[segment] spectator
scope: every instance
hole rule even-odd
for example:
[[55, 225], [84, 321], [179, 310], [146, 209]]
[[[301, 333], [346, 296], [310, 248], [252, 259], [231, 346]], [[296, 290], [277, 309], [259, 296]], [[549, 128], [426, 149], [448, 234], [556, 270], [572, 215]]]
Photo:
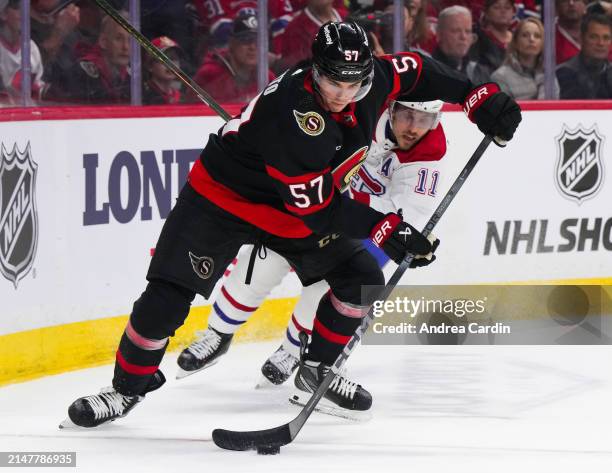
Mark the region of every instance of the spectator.
[[484, 5], [481, 23], [477, 31], [477, 39], [470, 51], [470, 57], [481, 65], [490, 74], [502, 64], [506, 55], [506, 48], [512, 38], [511, 28], [515, 12], [515, 8], [513, 0], [485, 0]]
[[[544, 81], [543, 58], [544, 27], [540, 20], [532, 17], [520, 21], [514, 32], [512, 40], [508, 48], [506, 59], [503, 65], [492, 74], [491, 79], [499, 84], [502, 90], [517, 100], [523, 100], [544, 99]], [[556, 80], [552, 99], [559, 99], [559, 86]]]
[[[258, 93], [257, 72], [257, 20], [255, 15], [239, 15], [234, 21], [227, 50], [209, 54], [195, 76], [195, 81], [200, 85], [214, 98], [219, 102], [234, 103], [247, 102]], [[276, 76], [269, 70], [268, 75], [269, 80], [273, 80]], [[191, 101], [196, 99], [190, 94]]]
[[414, 24], [409, 38], [410, 38], [409, 42], [412, 47], [431, 53], [436, 48], [436, 35], [430, 24], [427, 14], [428, 10], [428, 0], [408, 0], [407, 4], [410, 15], [413, 19]]
[[328, 21], [343, 21], [341, 15], [333, 6], [333, 0], [308, 0], [307, 6], [296, 15], [289, 23], [283, 34], [279, 35], [274, 45], [274, 50], [281, 56], [275, 67], [277, 71], [283, 70], [311, 57], [311, 49], [312, 41], [321, 26]]
[[141, 32], [148, 38], [159, 38], [165, 36], [170, 38], [179, 45], [182, 51], [187, 47], [195, 40], [188, 14], [187, 6], [188, 0], [149, 0], [145, 1], [141, 1]]
[[[103, 10], [96, 5], [92, 0], [78, 0], [74, 3], [79, 7], [79, 22], [78, 27], [79, 39], [74, 47], [73, 53], [76, 58], [81, 58], [88, 54], [93, 50], [98, 50], [98, 39], [100, 35], [101, 22], [104, 16]], [[119, 9], [114, 1], [110, 3]]]
[[462, 6], [470, 9], [473, 18], [477, 21], [480, 19], [482, 12], [484, 4], [484, 0], [439, 0], [437, 1], [433, 0], [432, 2], [438, 9], [441, 13], [442, 10], [452, 6]]
[[[383, 12], [376, 12], [368, 16], [378, 19], [378, 23], [376, 28], [369, 32], [369, 37], [372, 42], [371, 46], [375, 55], [379, 56], [393, 52], [393, 14], [394, 6], [392, 4], [387, 6]], [[404, 31], [405, 35], [404, 44], [400, 48], [401, 51], [407, 51], [411, 49], [410, 38], [414, 23], [413, 19], [408, 8], [404, 5]]]
[[[93, 48], [83, 57], [73, 65], [70, 76], [70, 80], [66, 83], [52, 83], [49, 94], [54, 100], [86, 103], [115, 104], [129, 102], [130, 96], [129, 57], [129, 34], [110, 17], [103, 17], [101, 24], [100, 34], [97, 43], [97, 47]], [[127, 18], [127, 13], [121, 14]]]
[[581, 41], [582, 47], [580, 53], [557, 67], [557, 76], [560, 86], [562, 99], [612, 99], [612, 66], [608, 58], [609, 50], [612, 44], [612, 21], [608, 16], [594, 14], [585, 16], [581, 25]]
[[600, 14], [607, 15], [612, 17], [612, 1], [608, 0], [609, 1], [597, 1], [589, 3], [587, 7], [587, 14]]
[[49, 64], [52, 63], [65, 47], [71, 48], [70, 44], [75, 42], [74, 38], [69, 38], [77, 28], [80, 20], [80, 8], [73, 3], [66, 5], [57, 12], [56, 8], [61, 7], [60, 0], [32, 0], [31, 5], [31, 38], [39, 45], [45, 66], [48, 71]]
[[[441, 9], [455, 5], [460, 5], [471, 9], [473, 17], [480, 20], [484, 5], [484, 0], [439, 0], [433, 2]], [[541, 0], [524, 0], [521, 2], [517, 3], [517, 18], [535, 17], [540, 19], [541, 4]]]
[[[17, 105], [22, 95], [21, 46], [21, 13], [19, 0], [0, 0], [0, 78], [2, 93], [2, 101], [7, 105]], [[46, 86], [42, 79], [44, 70], [40, 52], [35, 42], [30, 40], [31, 52], [30, 56], [32, 77], [32, 97], [39, 100]]]
[[586, 12], [585, 0], [556, 0], [556, 5], [557, 19], [555, 36], [556, 63], [559, 64], [567, 61], [579, 53], [580, 49], [580, 40], [581, 34], [580, 32], [581, 22]]
[[[143, 104], [148, 105], [176, 104], [181, 101], [180, 85], [172, 71], [159, 61], [150, 55], [145, 53], [145, 81], [143, 85]], [[165, 53], [172, 62], [181, 68], [180, 60], [181, 50], [177, 42], [165, 36], [152, 39], [152, 44]]]
[[472, 16], [470, 10], [463, 6], [456, 5], [448, 7], [441, 11], [438, 17], [438, 46], [434, 51], [432, 56], [437, 60], [467, 75], [476, 84], [487, 82], [489, 79], [488, 71], [474, 61], [469, 58], [468, 53], [474, 41], [474, 36], [472, 28]]
[[[256, 15], [258, 0], [191, 0], [199, 17], [199, 21], [206, 34], [210, 37], [211, 46], [218, 48], [223, 48], [227, 46], [233, 23], [233, 19], [241, 15]], [[294, 12], [293, 3], [288, 0], [268, 0], [268, 10], [271, 33], [275, 36], [281, 32], [286, 26]]]
[[[70, 80], [69, 75], [76, 60], [74, 52], [76, 44], [83, 39], [79, 29], [80, 15], [80, 8], [73, 3], [66, 5], [59, 0], [32, 0], [31, 7], [31, 38], [39, 45], [44, 66], [44, 79], [46, 83], [64, 83]], [[45, 99], [51, 98], [46, 94]]]

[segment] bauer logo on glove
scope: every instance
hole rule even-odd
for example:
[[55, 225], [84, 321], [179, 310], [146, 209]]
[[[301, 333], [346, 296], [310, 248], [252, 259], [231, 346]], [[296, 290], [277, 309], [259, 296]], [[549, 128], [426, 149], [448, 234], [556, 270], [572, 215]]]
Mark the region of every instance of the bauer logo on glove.
[[474, 122], [483, 133], [494, 137], [494, 142], [499, 146], [505, 146], [506, 142], [511, 140], [518, 126], [522, 119], [520, 107], [514, 99], [500, 90], [497, 84], [493, 83], [487, 83], [478, 86], [469, 93], [465, 99], [463, 109], [470, 121]]
[[412, 268], [416, 267], [427, 266], [436, 259], [434, 253], [439, 244], [439, 240], [432, 235], [426, 237], [409, 224], [405, 222], [395, 213], [388, 213], [385, 218], [375, 225], [371, 232], [371, 238], [375, 245], [382, 249], [395, 263], [400, 264], [409, 252], [415, 256], [410, 265]]

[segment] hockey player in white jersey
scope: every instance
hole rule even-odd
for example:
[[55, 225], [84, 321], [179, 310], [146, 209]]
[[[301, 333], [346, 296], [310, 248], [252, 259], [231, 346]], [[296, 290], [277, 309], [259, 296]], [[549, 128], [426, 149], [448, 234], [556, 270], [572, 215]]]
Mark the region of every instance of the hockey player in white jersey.
[[[420, 102], [408, 102], [397, 100], [391, 102], [379, 119], [370, 151], [365, 162], [351, 183], [351, 192], [354, 198], [384, 213], [401, 211], [418, 228], [423, 227], [437, 206], [437, 192], [443, 173], [446, 139], [440, 120], [442, 101]], [[249, 262], [249, 253], [242, 254], [214, 302], [207, 329], [197, 334], [197, 339], [182, 352], [177, 360], [180, 368], [177, 377], [181, 378], [213, 365], [228, 351], [234, 334], [248, 319], [290, 270], [289, 263], [279, 255], [268, 250], [264, 259], [256, 258], [250, 284], [245, 283]], [[298, 366], [300, 349], [299, 332], [310, 334], [319, 301], [329, 287], [324, 280], [303, 289], [301, 296], [293, 311], [281, 346], [266, 360], [261, 369], [263, 376], [272, 384], [281, 384], [287, 380]], [[389, 258], [368, 240], [364, 243], [383, 266]], [[352, 386], [339, 386], [335, 388], [350, 392]], [[319, 244], [325, 245], [324, 238]]]

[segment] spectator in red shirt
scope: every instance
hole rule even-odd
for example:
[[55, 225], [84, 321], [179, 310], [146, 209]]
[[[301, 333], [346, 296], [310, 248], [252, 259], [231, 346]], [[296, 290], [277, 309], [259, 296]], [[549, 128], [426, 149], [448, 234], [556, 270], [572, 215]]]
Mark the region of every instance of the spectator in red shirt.
[[586, 5], [584, 0], [556, 0], [556, 7], [557, 17], [555, 47], [556, 47], [556, 63], [559, 64], [565, 62], [576, 55], [580, 52], [580, 30], [581, 22], [586, 13]]
[[[146, 77], [143, 87], [143, 104], [148, 105], [177, 104], [181, 101], [180, 85], [172, 71], [158, 60], [147, 54], [145, 61], [145, 71]], [[163, 36], [153, 39], [151, 43], [165, 53], [173, 63], [180, 67], [180, 62], [181, 50], [178, 44], [173, 39]]]
[[[241, 15], [255, 15], [258, 3], [257, 0], [192, 0], [192, 3], [196, 10], [201, 24], [206, 34], [210, 36], [212, 46], [217, 47], [226, 47], [232, 29], [233, 19]], [[294, 13], [295, 4], [288, 0], [269, 0], [268, 3], [269, 26], [272, 34], [275, 35], [282, 31]]]
[[[247, 14], [238, 16], [233, 23], [227, 50], [209, 54], [198, 71], [194, 80], [218, 101], [228, 103], [245, 103], [258, 94], [257, 71], [257, 17]], [[273, 80], [276, 76], [269, 70], [268, 75], [269, 80]], [[195, 97], [190, 93], [191, 101], [196, 101]]]
[[343, 17], [333, 6], [334, 0], [308, 0], [307, 6], [296, 15], [289, 23], [283, 34], [279, 35], [274, 43], [274, 50], [281, 56], [274, 68], [278, 71], [283, 70], [311, 57], [311, 49], [312, 41], [321, 26], [328, 21], [342, 21]]

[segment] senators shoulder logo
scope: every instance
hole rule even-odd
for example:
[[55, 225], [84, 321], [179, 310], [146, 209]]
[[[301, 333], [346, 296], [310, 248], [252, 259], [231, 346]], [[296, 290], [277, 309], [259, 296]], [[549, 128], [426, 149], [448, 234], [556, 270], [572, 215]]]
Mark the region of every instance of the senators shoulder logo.
[[320, 114], [311, 111], [305, 113], [301, 113], [295, 110], [293, 110], [294, 115], [299, 127], [307, 134], [311, 136], [316, 136], [320, 135], [323, 131], [325, 127], [325, 122], [323, 118]]

